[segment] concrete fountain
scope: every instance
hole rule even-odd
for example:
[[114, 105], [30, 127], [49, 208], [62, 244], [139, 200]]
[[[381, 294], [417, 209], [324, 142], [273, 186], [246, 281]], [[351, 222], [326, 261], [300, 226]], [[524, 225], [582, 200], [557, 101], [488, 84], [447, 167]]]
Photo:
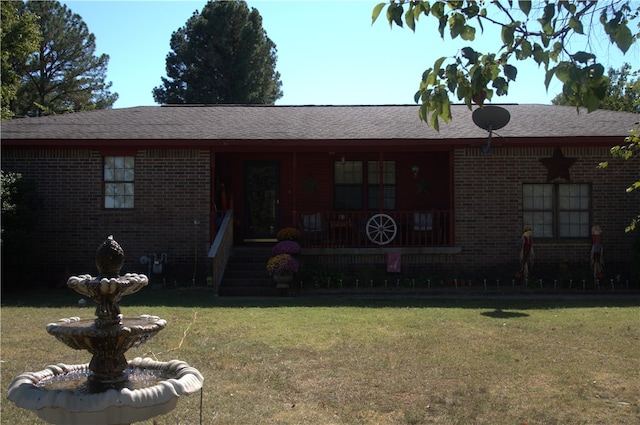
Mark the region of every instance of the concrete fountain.
[[10, 385], [7, 398], [19, 407], [35, 411], [40, 418], [52, 424], [77, 425], [83, 424], [102, 425], [130, 424], [167, 413], [174, 409], [180, 396], [194, 393], [202, 388], [203, 377], [198, 370], [179, 360], [160, 362], [147, 358], [137, 358], [128, 362], [124, 355], [126, 351], [147, 341], [166, 326], [166, 321], [155, 316], [145, 315], [133, 318], [124, 318], [118, 305], [122, 297], [136, 292], [148, 284], [146, 275], [130, 273], [120, 276], [120, 271], [124, 263], [124, 253], [119, 244], [110, 236], [100, 246], [96, 253], [96, 264], [99, 273], [97, 277], [87, 275], [71, 276], [66, 285], [97, 303], [95, 319], [67, 318], [46, 325], [46, 331], [73, 349], [89, 351], [92, 355], [91, 363], [75, 365], [55, 364], [37, 372], [26, 372], [16, 377]]

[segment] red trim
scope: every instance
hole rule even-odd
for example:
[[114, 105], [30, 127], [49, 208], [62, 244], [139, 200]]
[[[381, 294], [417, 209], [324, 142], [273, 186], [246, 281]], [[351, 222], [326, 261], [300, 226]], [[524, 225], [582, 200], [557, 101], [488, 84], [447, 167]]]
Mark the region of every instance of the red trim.
[[[486, 143], [486, 138], [474, 139], [379, 139], [367, 140], [363, 139], [305, 140], [278, 140], [274, 139], [256, 140], [215, 140], [205, 139], [187, 140], [165, 139], [158, 140], [86, 139], [6, 139], [2, 140], [3, 147], [77, 148], [97, 149], [101, 152], [128, 152], [151, 148], [190, 149], [195, 148], [215, 148], [217, 152], [291, 152], [293, 147], [298, 152], [316, 151], [322, 149], [360, 151], [381, 150], [395, 152], [422, 150], [447, 149], [470, 147], [480, 147]], [[625, 136], [595, 137], [591, 136], [548, 138], [529, 137], [525, 138], [493, 137], [492, 146], [516, 146], [521, 147], [544, 146], [612, 146], [623, 143]]]

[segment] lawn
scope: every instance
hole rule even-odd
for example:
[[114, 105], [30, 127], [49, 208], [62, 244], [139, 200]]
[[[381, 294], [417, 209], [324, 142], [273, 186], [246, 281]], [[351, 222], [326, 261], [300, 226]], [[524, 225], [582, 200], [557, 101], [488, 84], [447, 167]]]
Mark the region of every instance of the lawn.
[[[637, 295], [600, 299], [596, 296], [526, 300], [503, 297], [472, 299], [460, 297], [428, 298], [303, 297], [276, 299], [218, 299], [203, 291], [157, 291], [145, 289], [121, 302], [125, 317], [151, 313], [167, 320], [167, 328], [142, 346], [127, 352], [127, 358], [146, 356], [165, 361], [177, 358], [197, 367], [205, 377], [203, 391], [181, 399], [175, 411], [155, 419], [157, 424], [427, 424], [638, 424], [640, 420], [640, 299]], [[88, 353], [71, 350], [44, 331], [46, 323], [70, 316], [93, 317], [93, 308], [75, 306], [78, 294], [57, 291], [55, 295], [40, 295], [27, 303], [4, 299], [2, 309], [2, 387], [5, 394], [12, 378], [25, 371], [36, 371], [51, 363], [85, 363], [91, 359]], [[1, 424], [43, 424], [34, 413], [17, 408], [3, 397]]]

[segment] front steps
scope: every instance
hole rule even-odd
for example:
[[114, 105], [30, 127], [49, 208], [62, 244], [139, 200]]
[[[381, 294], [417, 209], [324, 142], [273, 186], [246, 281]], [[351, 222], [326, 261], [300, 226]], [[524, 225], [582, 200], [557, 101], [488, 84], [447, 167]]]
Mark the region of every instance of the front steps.
[[234, 246], [225, 269], [218, 291], [218, 296], [278, 296], [282, 295], [279, 289], [277, 289], [273, 278], [267, 274], [266, 267], [267, 261], [272, 255], [272, 245], [264, 247], [256, 246], [245, 247], [241, 246]]

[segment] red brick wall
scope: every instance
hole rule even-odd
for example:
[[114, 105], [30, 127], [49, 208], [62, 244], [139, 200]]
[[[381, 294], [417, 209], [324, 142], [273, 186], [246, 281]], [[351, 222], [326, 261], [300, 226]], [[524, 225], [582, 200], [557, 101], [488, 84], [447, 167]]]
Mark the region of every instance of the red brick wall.
[[[457, 258], [457, 267], [471, 272], [476, 271], [490, 278], [499, 277], [508, 278], [519, 266], [519, 253], [522, 229], [526, 223], [522, 223], [522, 183], [547, 183], [547, 170], [538, 159], [552, 156], [554, 147], [523, 148], [495, 147], [491, 156], [481, 156], [478, 148], [457, 149], [454, 154], [455, 168], [455, 246], [462, 246], [462, 253]], [[630, 161], [612, 160], [607, 147], [563, 147], [564, 156], [578, 158], [570, 169], [571, 183], [592, 183], [593, 222], [603, 228], [604, 259], [610, 275], [620, 274], [628, 276], [631, 251], [635, 235], [623, 232], [625, 227], [640, 209], [640, 193], [626, 193], [625, 189], [637, 178], [637, 164], [633, 165]], [[548, 279], [559, 269], [560, 262], [567, 262], [578, 275], [589, 272], [589, 258], [591, 243], [589, 239], [575, 240], [534, 240], [535, 261], [533, 275], [539, 274]], [[597, 169], [598, 162], [610, 160], [609, 169]], [[565, 182], [559, 179], [553, 182]], [[635, 173], [630, 169], [635, 166]]]
[[[31, 264], [25, 264], [25, 270], [40, 271], [43, 280], [64, 280], [66, 275], [88, 273], [95, 275], [94, 255], [99, 244], [110, 234], [122, 245], [126, 258], [123, 272], [148, 272], [148, 266], [140, 264], [140, 258], [145, 255], [166, 253], [168, 262], [163, 277], [169, 281], [191, 282], [195, 268], [199, 269], [196, 277], [201, 284], [205, 281], [208, 268], [210, 173], [209, 150], [140, 150], [135, 156], [135, 208], [131, 210], [109, 210], [103, 208], [103, 159], [98, 151], [75, 149], [4, 149], [2, 157], [2, 170], [22, 173], [24, 178], [35, 180], [40, 207], [32, 241], [36, 253]], [[200, 221], [196, 227], [193, 220]]]

